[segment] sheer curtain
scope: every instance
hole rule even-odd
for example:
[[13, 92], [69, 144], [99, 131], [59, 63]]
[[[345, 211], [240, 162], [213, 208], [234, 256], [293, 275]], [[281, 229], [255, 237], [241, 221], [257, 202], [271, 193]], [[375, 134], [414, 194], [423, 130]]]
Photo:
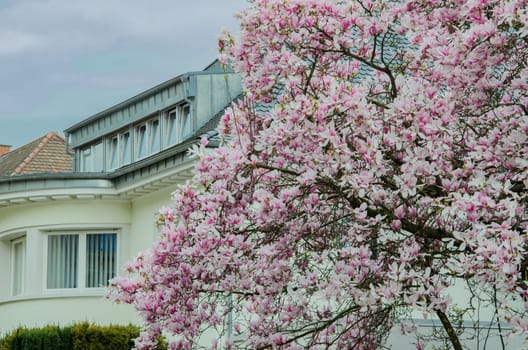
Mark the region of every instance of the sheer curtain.
[[78, 274], [78, 249], [79, 235], [50, 235], [48, 238], [48, 249], [47, 272], [47, 288], [51, 289], [56, 288], [77, 288]]
[[117, 264], [116, 260], [117, 240], [116, 234], [107, 233], [109, 234], [88, 234], [86, 241], [87, 250], [86, 251], [86, 287], [91, 288], [103, 287], [108, 285], [108, 281], [114, 277], [115, 277]]
[[[47, 279], [47, 289], [79, 288], [77, 287], [96, 288], [107, 286], [109, 280], [115, 277], [117, 269], [117, 233], [99, 233], [95, 234], [82, 234], [52, 235], [48, 236]], [[85, 264], [79, 264], [80, 259], [85, 259]], [[84, 285], [79, 285], [79, 275]]]

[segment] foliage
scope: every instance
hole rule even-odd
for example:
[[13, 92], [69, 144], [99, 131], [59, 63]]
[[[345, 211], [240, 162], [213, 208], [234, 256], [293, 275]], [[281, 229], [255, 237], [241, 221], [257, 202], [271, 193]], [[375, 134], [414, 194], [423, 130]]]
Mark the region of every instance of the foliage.
[[116, 325], [102, 326], [91, 324], [87, 322], [75, 324], [71, 327], [72, 333], [72, 341], [73, 345], [72, 349], [79, 350], [103, 350], [108, 349], [123, 350], [132, 349], [134, 345], [134, 340], [139, 334], [139, 328], [133, 325], [123, 326]]
[[40, 328], [26, 328], [22, 327], [18, 328], [0, 340], [0, 346], [2, 350], [30, 350], [47, 349], [68, 350], [72, 349], [71, 332], [71, 327], [62, 327], [51, 325]]
[[[139, 336], [139, 327], [131, 325], [125, 326], [113, 325], [101, 326], [84, 322], [82, 323], [77, 323], [71, 326], [61, 327], [53, 325], [49, 325], [41, 328], [26, 328], [22, 327], [15, 330], [0, 340], [0, 349], [3, 350], [110, 350], [125, 350], [134, 348], [134, 339]], [[155, 348], [159, 350], [166, 349], [166, 345], [161, 341], [159, 347]]]
[[[510, 323], [516, 333], [528, 334], [528, 286], [524, 278], [528, 269], [527, 245], [528, 131], [528, 24], [526, 0], [378, 0], [258, 0], [240, 14], [241, 30], [237, 39], [226, 33], [220, 41], [221, 61], [231, 62], [242, 75], [246, 95], [224, 114], [218, 129], [226, 144], [211, 152], [205, 139], [194, 151], [198, 159], [194, 179], [174, 193], [174, 205], [162, 210], [162, 238], [149, 250], [129, 265], [130, 276], [115, 279], [111, 297], [118, 301], [133, 304], [147, 323], [137, 344], [148, 349], [161, 330], [177, 336], [176, 348], [199, 348], [210, 337], [215, 338], [210, 345], [228, 348], [335, 349], [372, 349], [380, 347], [398, 316], [411, 309], [440, 320], [453, 349], [463, 349], [450, 317], [452, 308], [469, 307], [477, 300], [493, 310], [490, 321]], [[485, 293], [452, 294], [453, 283], [475, 285]]]

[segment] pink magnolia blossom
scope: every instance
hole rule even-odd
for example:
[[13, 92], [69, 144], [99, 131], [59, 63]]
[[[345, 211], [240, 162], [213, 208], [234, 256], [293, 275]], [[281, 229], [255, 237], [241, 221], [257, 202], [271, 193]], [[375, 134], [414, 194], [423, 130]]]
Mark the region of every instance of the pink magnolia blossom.
[[[310, 0], [254, 0], [239, 16], [241, 28], [238, 38], [224, 32], [219, 44], [222, 63], [230, 63], [241, 73], [246, 96], [227, 110], [217, 130], [229, 141], [213, 152], [205, 152], [205, 140], [192, 150], [199, 157], [192, 181], [175, 192], [173, 205], [160, 211], [161, 237], [148, 253], [139, 256], [128, 268], [130, 277], [116, 279], [110, 293], [115, 300], [133, 304], [145, 321], [138, 348], [149, 348], [160, 331], [172, 335], [175, 348], [186, 348], [377, 349], [404, 310], [417, 310], [449, 322], [448, 311], [464, 295], [451, 295], [450, 287], [455, 280], [496, 293], [492, 302], [484, 294], [470, 296], [496, 305], [499, 322], [509, 322], [516, 333], [528, 335], [527, 283], [528, 185], [528, 21], [526, 0], [448, 1], [441, 0], [363, 1]], [[456, 350], [461, 348], [455, 334], [448, 339]]]

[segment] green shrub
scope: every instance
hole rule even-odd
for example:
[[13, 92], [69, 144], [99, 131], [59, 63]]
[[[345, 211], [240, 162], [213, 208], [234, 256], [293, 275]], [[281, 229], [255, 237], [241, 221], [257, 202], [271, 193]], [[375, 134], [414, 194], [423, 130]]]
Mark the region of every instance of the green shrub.
[[112, 325], [108, 326], [102, 326], [91, 324], [87, 322], [72, 326], [72, 332], [73, 350], [103, 350], [107, 349], [118, 350], [127, 350], [133, 348], [134, 344], [134, 339], [139, 336], [139, 328], [133, 325], [123, 326]]
[[0, 340], [0, 350], [45, 350], [49, 349], [66, 350], [71, 350], [72, 348], [70, 327], [62, 327], [50, 325], [40, 328], [32, 328], [32, 329], [21, 327], [18, 328]]
[[[54, 325], [50, 325], [40, 328], [29, 328], [21, 327], [13, 331], [0, 339], [0, 350], [128, 350], [133, 348], [134, 344], [134, 339], [139, 336], [139, 327], [133, 325], [121, 326], [117, 325], [103, 326], [83, 322], [74, 324], [71, 326], [61, 327]], [[156, 350], [167, 350], [166, 342], [160, 338], [160, 343]]]

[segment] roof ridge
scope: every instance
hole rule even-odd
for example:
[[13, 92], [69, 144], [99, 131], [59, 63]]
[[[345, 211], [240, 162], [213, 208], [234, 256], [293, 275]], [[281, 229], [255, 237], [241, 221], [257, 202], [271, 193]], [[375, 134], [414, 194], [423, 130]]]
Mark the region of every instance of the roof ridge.
[[38, 145], [21, 163], [13, 172], [11, 175], [16, 175], [21, 174], [25, 167], [29, 164], [48, 142], [52, 137], [57, 135], [56, 131], [51, 131], [41, 139], [41, 141]]

